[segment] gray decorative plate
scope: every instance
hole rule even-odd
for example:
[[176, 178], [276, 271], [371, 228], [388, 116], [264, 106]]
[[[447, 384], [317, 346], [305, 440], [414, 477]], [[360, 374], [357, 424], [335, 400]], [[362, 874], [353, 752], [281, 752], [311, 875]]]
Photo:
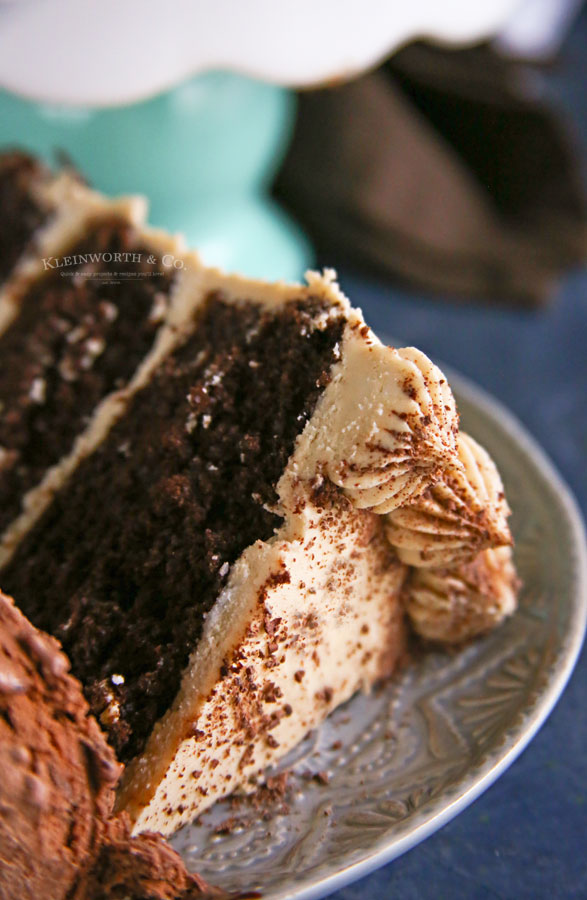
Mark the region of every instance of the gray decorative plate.
[[[246, 823], [228, 834], [217, 834], [214, 828], [235, 814], [229, 801], [218, 804], [195, 824], [182, 830], [172, 841], [190, 867], [227, 890], [259, 889], [266, 900], [315, 900], [366, 874], [403, 853], [443, 825], [475, 799], [512, 763], [538, 730], [562, 692], [579, 653], [585, 627], [587, 603], [587, 557], [581, 520], [570, 494], [543, 454], [509, 413], [488, 396], [459, 377], [449, 376], [457, 398], [463, 427], [488, 448], [502, 473], [511, 507], [517, 565], [524, 584], [518, 612], [501, 629], [457, 654], [431, 653], [407, 669], [401, 676], [370, 696], [356, 696], [333, 715], [283, 762], [279, 770], [293, 771], [288, 813], [276, 807], [267, 818], [251, 809], [236, 815]], [[308, 779], [307, 773], [325, 773], [324, 784]]]

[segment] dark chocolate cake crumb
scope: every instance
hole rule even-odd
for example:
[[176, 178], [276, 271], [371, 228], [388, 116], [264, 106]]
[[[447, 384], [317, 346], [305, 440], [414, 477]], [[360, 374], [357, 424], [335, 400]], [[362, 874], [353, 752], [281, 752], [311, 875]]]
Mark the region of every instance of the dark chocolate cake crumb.
[[[0, 338], [0, 532], [18, 515], [23, 495], [40, 481], [46, 470], [70, 450], [78, 433], [84, 428], [97, 404], [110, 392], [126, 384], [152, 345], [162, 318], [152, 313], [157, 304], [166, 306], [173, 279], [160, 265], [146, 248], [142, 246], [135, 228], [124, 221], [110, 220], [94, 224], [80, 243], [70, 251], [70, 256], [86, 257], [90, 254], [125, 254], [124, 270], [129, 274], [123, 286], [109, 281], [107, 276], [121, 268], [121, 262], [83, 263], [49, 271], [31, 286], [22, 300], [19, 315]], [[124, 455], [120, 441], [119, 454]], [[106, 276], [95, 277], [96, 271]]]
[[229, 816], [217, 825], [215, 826], [213, 830], [215, 834], [224, 835], [232, 834], [238, 830], [243, 830], [250, 824], [248, 819], [235, 816]]
[[[275, 513], [275, 486], [327, 380], [344, 323], [337, 316], [314, 326], [323, 306], [319, 300], [291, 301], [273, 312], [252, 303], [226, 303], [221, 295], [211, 295], [200, 309], [196, 332], [159, 367], [152, 381], [134, 397], [128, 411], [98, 450], [79, 465], [72, 478], [21, 545], [2, 577], [3, 585], [15, 595], [33, 622], [59, 637], [72, 661], [73, 672], [80, 678], [93, 711], [106, 730], [120, 758], [126, 762], [142, 750], [154, 724], [170, 706], [178, 690], [181, 674], [202, 631], [204, 618], [224, 584], [223, 574], [253, 542], [270, 538], [282, 520]], [[286, 582], [290, 576], [286, 570], [274, 577]]]
[[308, 770], [306, 770], [300, 774], [307, 781], [313, 781], [320, 785], [325, 786], [330, 783], [330, 778], [329, 774], [325, 770], [321, 770], [317, 772], [315, 772]]
[[47, 220], [49, 212], [36, 194], [35, 188], [49, 177], [48, 170], [37, 160], [23, 152], [12, 151], [0, 155], [0, 208], [2, 212], [0, 219], [0, 284], [4, 282], [23, 253], [30, 247], [36, 232]]

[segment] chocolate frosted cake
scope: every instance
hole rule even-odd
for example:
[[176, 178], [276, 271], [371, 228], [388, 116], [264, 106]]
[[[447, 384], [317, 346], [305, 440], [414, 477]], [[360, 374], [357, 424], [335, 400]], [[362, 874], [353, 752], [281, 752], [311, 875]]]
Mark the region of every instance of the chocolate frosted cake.
[[154, 900], [230, 900], [225, 893], [206, 884], [199, 876], [188, 874], [180, 858], [160, 835], [146, 834], [131, 839], [127, 816], [113, 816], [114, 791], [121, 769], [98, 726], [90, 715], [78, 681], [69, 674], [69, 662], [54, 639], [34, 628], [4, 594], [0, 593], [0, 759], [3, 777], [0, 786], [0, 896], [5, 900]]
[[[250, 783], [268, 765], [278, 760], [337, 705], [393, 671], [404, 650], [408, 620], [426, 637], [461, 641], [498, 623], [515, 605], [515, 577], [511, 568], [506, 504], [497, 474], [486, 453], [459, 432], [454, 398], [442, 373], [419, 350], [383, 347], [337, 287], [332, 273], [309, 274], [307, 285], [274, 285], [227, 276], [202, 266], [196, 255], [184, 254], [169, 310], [153, 347], [136, 348], [146, 355], [134, 375], [126, 371], [122, 390], [110, 382], [95, 395], [83, 386], [88, 405], [52, 403], [42, 427], [67, 432], [43, 476], [42, 465], [15, 494], [29, 493], [24, 509], [6, 527], [0, 550], [0, 582], [34, 623], [61, 640], [93, 711], [126, 768], [117, 800], [136, 828], [170, 833], [221, 797]], [[38, 279], [28, 289], [52, 316], [52, 281]], [[23, 344], [39, 325], [21, 301], [16, 318]], [[33, 419], [18, 420], [23, 401], [14, 407], [24, 445], [37, 445]], [[16, 379], [38, 359], [32, 350], [1, 377]], [[132, 293], [121, 284], [107, 301], [121, 307]], [[131, 356], [141, 319], [129, 339], [123, 328], [118, 339]], [[489, 565], [485, 555], [500, 547], [508, 565]], [[82, 306], [95, 312], [103, 298], [85, 291]], [[446, 572], [469, 564], [471, 572], [460, 571], [458, 592]]]

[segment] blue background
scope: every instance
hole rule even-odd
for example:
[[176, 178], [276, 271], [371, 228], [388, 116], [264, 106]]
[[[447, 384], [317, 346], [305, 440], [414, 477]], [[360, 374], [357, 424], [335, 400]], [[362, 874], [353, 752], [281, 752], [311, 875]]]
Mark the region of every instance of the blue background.
[[[474, 900], [558, 898], [587, 900], [587, 655], [584, 651], [561, 701], [530, 746], [497, 783], [456, 819], [410, 852], [366, 878], [330, 896], [335, 900], [394, 898], [398, 900]], [[412, 293], [343, 269], [338, 271], [343, 289], [375, 330], [416, 346], [473, 379], [506, 404], [543, 446], [578, 499], [584, 518], [587, 512], [587, 270], [568, 274], [550, 307], [532, 312]], [[583, 14], [565, 45], [563, 61], [545, 77], [546, 90], [567, 114], [587, 161], [587, 15]]]

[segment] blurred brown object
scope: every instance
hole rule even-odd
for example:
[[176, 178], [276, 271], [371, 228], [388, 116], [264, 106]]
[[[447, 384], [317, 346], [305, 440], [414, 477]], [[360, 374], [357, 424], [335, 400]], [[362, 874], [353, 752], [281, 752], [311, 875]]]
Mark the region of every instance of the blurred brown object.
[[577, 153], [565, 124], [537, 93], [539, 77], [525, 66], [500, 56], [487, 45], [450, 51], [420, 42], [406, 46], [376, 71], [345, 85], [302, 93], [293, 141], [274, 188], [278, 198], [297, 216], [314, 241], [321, 255], [346, 259], [428, 289], [530, 305], [546, 302], [563, 270], [587, 259], [587, 209]]

